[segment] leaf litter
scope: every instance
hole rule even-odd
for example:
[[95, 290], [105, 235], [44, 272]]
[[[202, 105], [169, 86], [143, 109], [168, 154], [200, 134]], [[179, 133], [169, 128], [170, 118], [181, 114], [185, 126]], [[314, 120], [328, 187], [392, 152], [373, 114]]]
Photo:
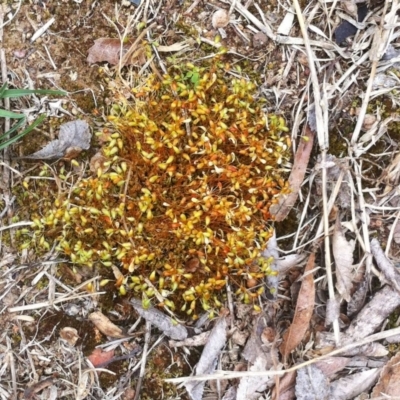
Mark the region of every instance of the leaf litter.
[[[398, 165], [398, 94], [392, 88], [399, 84], [393, 71], [399, 68], [392, 50], [398, 47], [398, 28], [395, 22], [399, 2], [371, 2], [368, 15], [364, 13], [365, 3], [357, 6], [353, 2], [327, 3], [323, 8], [314, 0], [303, 10], [296, 0], [275, 13], [258, 4], [249, 7], [239, 2], [220, 2], [217, 8], [195, 2], [185, 11], [165, 2], [140, 4], [137, 8], [107, 9], [108, 32], [96, 31], [89, 37], [84, 33], [86, 45], [80, 64], [87, 64], [84, 74], [71, 74], [70, 66], [62, 67], [66, 51], [58, 51], [49, 43], [50, 52], [39, 54], [55, 62], [64, 76], [87, 78], [99, 66], [108, 79], [117, 67], [120, 81], [110, 83], [110, 96], [129, 99], [133, 96], [125, 88], [149, 73], [162, 72], [172, 53], [175, 64], [210, 55], [197, 52], [203, 42], [216, 51], [223, 45], [235, 64], [242, 57], [254, 67], [243, 75], [246, 79], [254, 72], [260, 76], [260, 94], [267, 99], [266, 113], [279, 109], [292, 130], [293, 164], [282, 165], [290, 174], [290, 192], [276, 201], [276, 207], [270, 211], [275, 217], [276, 233], [264, 251], [274, 273], [266, 282], [266, 295], [255, 308], [250, 305], [244, 313], [242, 305], [226, 301], [230, 312], [204, 325], [195, 326], [152, 307], [144, 308], [142, 300], [131, 299], [129, 307], [121, 303], [106, 314], [101, 292], [92, 291], [97, 282], [89, 279], [76, 289], [61, 281], [51, 268], [28, 251], [19, 256], [12, 242], [2, 241], [2, 260], [14, 257], [10, 263], [1, 263], [1, 321], [5, 328], [1, 339], [0, 398], [16, 398], [21, 387], [26, 387], [25, 396], [51, 398], [58, 389], [58, 397], [85, 399], [89, 397], [108, 399], [132, 395], [132, 387], [144, 392], [146, 380], [133, 379], [134, 371], [145, 369], [146, 358], [165, 345], [171, 352], [170, 365], [184, 363], [177, 354], [194, 355], [193, 346], [204, 348], [196, 366], [190, 361], [194, 374], [180, 373], [175, 382], [185, 382], [189, 398], [202, 399], [211, 394], [224, 399], [265, 398], [315, 398], [354, 399], [371, 394], [372, 398], [397, 395], [397, 356], [387, 344], [399, 332], [396, 314], [400, 305], [398, 261], [400, 253], [398, 234], [400, 203], [398, 188], [400, 176]], [[137, 363], [132, 362], [118, 377], [118, 382], [107, 386], [99, 382], [108, 369], [107, 360], [95, 361], [99, 371], [90, 370], [78, 344], [90, 341], [86, 333], [70, 323], [45, 334], [54, 341], [47, 348], [30, 332], [36, 325], [42, 328], [47, 314], [59, 307], [81, 321], [96, 321], [93, 339], [97, 336], [113, 350], [92, 350], [87, 354], [112, 354], [109, 360], [130, 356], [133, 337], [145, 341], [139, 318], [135, 321], [129, 316], [138, 315], [157, 328], [148, 335], [148, 349]], [[70, 115], [80, 113], [82, 119], [61, 124], [59, 137], [39, 151], [23, 158], [40, 161], [76, 157], [75, 152], [90, 150], [92, 121], [74, 105]], [[194, 40], [189, 29], [175, 30], [161, 15], [161, 10], [178, 16], [197, 31]], [[14, 16], [43, 38], [57, 28], [57, 20], [42, 31], [37, 23], [16, 12]], [[10, 201], [2, 194], [2, 229], [13, 232]], [[142, 20], [151, 21], [135, 39], [123, 40], [133, 26], [140, 33]], [[67, 361], [54, 368], [50, 361], [58, 351]], [[100, 151], [92, 163], [92, 174], [104, 162]], [[3, 174], [31, 173], [2, 166]], [[50, 277], [48, 286], [38, 289], [39, 277]], [[66, 379], [62, 381], [45, 375], [61, 371]], [[19, 349], [12, 340], [16, 331], [23, 338]], [[116, 40], [112, 38], [115, 28], [124, 29]], [[31, 273], [38, 274], [34, 284], [28, 284]], [[33, 380], [23, 374], [27, 365]], [[100, 12], [96, 7], [85, 18]], [[217, 21], [216, 15], [224, 17], [224, 22]], [[24, 62], [34, 66], [28, 56]], [[167, 342], [159, 332], [171, 338]], [[294, 286], [300, 286], [296, 296]]]
[[77, 120], [65, 123], [60, 126], [59, 138], [54, 140], [49, 143], [42, 149], [30, 155], [19, 157], [24, 159], [39, 160], [44, 160], [60, 158], [72, 156], [75, 157], [83, 150], [89, 150], [91, 138], [92, 137], [88, 123], [83, 120]]

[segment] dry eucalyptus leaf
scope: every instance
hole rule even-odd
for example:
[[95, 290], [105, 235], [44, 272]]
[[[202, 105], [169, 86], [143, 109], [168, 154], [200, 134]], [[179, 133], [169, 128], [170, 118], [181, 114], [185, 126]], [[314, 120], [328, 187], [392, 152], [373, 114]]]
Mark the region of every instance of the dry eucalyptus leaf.
[[371, 251], [373, 255], [378, 266], [386, 279], [398, 292], [400, 295], [400, 274], [391, 261], [387, 258], [380, 245], [378, 239], [372, 239], [370, 244], [371, 246]]
[[223, 397], [222, 400], [236, 400], [237, 398], [236, 394], [237, 390], [235, 386], [231, 386], [226, 392]]
[[270, 209], [271, 214], [274, 216], [275, 221], [283, 221], [287, 216], [297, 200], [300, 188], [303, 183], [314, 141], [314, 132], [308, 126], [301, 140], [295, 155], [292, 169], [288, 180], [291, 190], [288, 195], [281, 195], [278, 199], [278, 204], [274, 204]]
[[123, 333], [122, 329], [117, 326], [110, 321], [105, 315], [100, 312], [93, 312], [88, 316], [89, 320], [93, 322], [93, 323], [104, 335], [115, 338], [123, 338], [128, 336]]
[[372, 393], [371, 398], [381, 398], [381, 396], [387, 396], [387, 397], [399, 395], [400, 391], [400, 353], [395, 354], [384, 367], [381, 372], [380, 377], [378, 382], [374, 388]]
[[[121, 41], [117, 38], [100, 38], [96, 40], [95, 39], [95, 43], [88, 51], [87, 63], [92, 64], [99, 62], [108, 62], [112, 65], [117, 65], [122, 57], [120, 56], [121, 48]], [[123, 44], [122, 49], [123, 53], [127, 52], [130, 47], [130, 44]]]
[[343, 338], [343, 343], [347, 343], [357, 341], [366, 337], [374, 333], [395, 309], [400, 306], [400, 296], [398, 292], [390, 286], [387, 285], [374, 294], [373, 298], [363, 308], [355, 317], [347, 329]]
[[355, 242], [353, 241], [347, 241], [341, 227], [339, 218], [338, 217], [334, 228], [332, 245], [334, 258], [335, 258], [336, 274], [337, 281], [336, 283], [336, 287], [341, 296], [348, 302], [350, 299], [352, 287], [353, 254]]
[[297, 371], [297, 374], [295, 390], [297, 400], [326, 400], [333, 399], [338, 400], [334, 397], [329, 397], [329, 384], [327, 379], [320, 369], [314, 365], [309, 365], [309, 366], [301, 368]]
[[283, 342], [279, 349], [284, 357], [289, 355], [292, 350], [294, 350], [303, 339], [308, 327], [313, 312], [315, 299], [315, 288], [313, 275], [310, 271], [314, 270], [315, 262], [315, 253], [311, 253], [308, 260], [298, 297], [293, 321], [289, 328], [283, 337]]
[[220, 9], [213, 14], [212, 19], [212, 25], [214, 29], [224, 28], [225, 27], [229, 24], [230, 18], [229, 14], [226, 10]]
[[350, 400], [354, 399], [359, 395], [365, 391], [368, 391], [374, 384], [377, 380], [381, 369], [376, 368], [353, 374], [337, 380], [331, 383], [330, 388], [329, 399], [342, 400]]
[[275, 330], [267, 325], [266, 314], [261, 314], [256, 320], [252, 329], [251, 335], [247, 341], [242, 353], [242, 357], [251, 363], [255, 365], [257, 358], [262, 358], [265, 362], [266, 369], [273, 368], [275, 360], [279, 359], [279, 356], [277, 352], [277, 347], [273, 344], [276, 336]]
[[146, 62], [145, 46], [136, 45], [130, 42], [122, 44], [122, 57], [121, 54], [121, 43], [119, 39], [107, 38], [102, 38], [95, 40], [95, 44], [89, 49], [87, 60], [90, 65], [97, 62], [107, 62], [113, 65], [118, 65], [121, 59], [122, 65], [136, 65], [143, 66]]
[[186, 328], [182, 325], [176, 322], [170, 317], [158, 310], [153, 307], [149, 307], [148, 309], [144, 309], [140, 300], [134, 299], [129, 300], [133, 306], [140, 316], [141, 316], [154, 325], [160, 330], [167, 336], [175, 340], [182, 340], [186, 339], [188, 334]]
[[[262, 392], [266, 390], [268, 383], [275, 381], [269, 376], [258, 376], [256, 377], [244, 377], [240, 379], [239, 385], [237, 389], [237, 399], [244, 399], [249, 400], [259, 398]], [[266, 371], [266, 362], [263, 357], [258, 357], [255, 361], [254, 365], [249, 368], [249, 371], [257, 372]]]
[[[204, 348], [196, 369], [195, 375], [211, 374], [215, 368], [217, 360], [222, 350], [226, 343], [227, 337], [226, 332], [227, 326], [226, 317], [221, 317], [216, 323], [212, 330], [208, 341]], [[187, 381], [184, 386], [193, 400], [201, 400], [203, 393], [205, 381]]]
[[365, 304], [365, 301], [368, 290], [368, 283], [366, 279], [365, 279], [360, 283], [359, 283], [357, 288], [356, 290], [351, 297], [350, 301], [347, 306], [347, 313], [348, 317], [352, 318], [354, 316], [360, 311]]
[[323, 373], [327, 378], [329, 378], [338, 372], [342, 370], [348, 365], [351, 360], [351, 358], [343, 357], [331, 357], [324, 360], [320, 361], [315, 364]]
[[65, 327], [60, 330], [60, 337], [64, 340], [68, 342], [71, 346], [75, 346], [76, 343], [80, 337], [79, 338], [78, 331], [74, 328], [69, 327]]
[[44, 389], [52, 385], [54, 380], [53, 376], [43, 380], [32, 385], [25, 389], [23, 397], [23, 399], [28, 400], [32, 400], [37, 398], [39, 398], [35, 395]]
[[[279, 386], [275, 385], [272, 390], [272, 400], [295, 400], [295, 385], [296, 381], [297, 371], [286, 372], [282, 378], [280, 378]], [[279, 392], [279, 397], [278, 395]]]
[[42, 149], [34, 154], [22, 157], [20, 158], [31, 159], [37, 159], [41, 160], [58, 158], [62, 158], [72, 154], [74, 152], [79, 152], [90, 148], [91, 134], [89, 126], [87, 122], [83, 120], [76, 120], [65, 123], [60, 126], [59, 138], [50, 142]]
[[114, 350], [106, 351], [104, 351], [100, 348], [95, 348], [91, 354], [87, 357], [94, 367], [99, 367], [113, 359], [114, 355]]

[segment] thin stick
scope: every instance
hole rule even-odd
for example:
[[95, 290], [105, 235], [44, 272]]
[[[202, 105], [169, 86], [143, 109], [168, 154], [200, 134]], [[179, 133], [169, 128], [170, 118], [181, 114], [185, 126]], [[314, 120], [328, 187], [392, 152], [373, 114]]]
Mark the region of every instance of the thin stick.
[[11, 340], [8, 335], [6, 338], [7, 342], [7, 349], [8, 347], [7, 355], [9, 360], [9, 364], [11, 373], [12, 384], [13, 392], [13, 400], [15, 400], [18, 398], [17, 385], [16, 371], [15, 364], [14, 356], [12, 352]]
[[140, 391], [143, 381], [145, 373], [145, 369], [147, 356], [147, 351], [148, 349], [151, 336], [151, 324], [148, 320], [146, 322], [145, 342], [144, 345], [142, 355], [141, 365], [139, 377], [136, 387], [134, 400], [139, 400], [140, 396]]
[[326, 359], [343, 353], [364, 345], [380, 340], [400, 334], [400, 327], [398, 327], [387, 331], [376, 333], [354, 343], [348, 344], [324, 355], [315, 358], [292, 367], [285, 370], [261, 371], [234, 372], [228, 371], [216, 371], [216, 373], [212, 375], [203, 375], [175, 378], [165, 379], [166, 382], [176, 383], [180, 383], [188, 381], [201, 381], [223, 379], [233, 379], [245, 377], [256, 377], [277, 376], [281, 376], [289, 372], [293, 372], [305, 367]]

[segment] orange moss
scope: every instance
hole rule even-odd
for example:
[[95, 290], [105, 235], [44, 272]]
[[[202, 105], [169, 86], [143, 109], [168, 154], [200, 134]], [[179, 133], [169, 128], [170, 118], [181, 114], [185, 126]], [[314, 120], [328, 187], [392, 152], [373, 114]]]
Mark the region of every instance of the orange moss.
[[266, 116], [262, 110], [262, 101], [254, 99], [256, 85], [244, 79], [236, 79], [229, 75], [229, 66], [216, 63], [207, 68], [198, 68], [188, 64], [184, 73], [176, 67], [161, 83], [151, 76], [140, 89], [134, 90], [136, 101], [134, 105], [115, 104], [109, 117], [113, 127], [102, 131], [102, 136], [107, 141], [102, 151], [107, 160], [96, 176], [81, 180], [71, 196], [57, 199], [54, 206], [40, 222], [37, 236], [45, 235], [45, 227], [61, 226], [58, 249], [70, 257], [73, 262], [90, 266], [99, 262], [105, 265], [119, 264], [127, 273], [120, 285], [121, 294], [130, 289], [151, 298], [157, 289], [165, 299], [164, 304], [173, 309], [177, 307], [193, 315], [200, 301], [204, 309], [221, 305], [223, 288], [227, 277], [236, 285], [238, 296], [248, 303], [262, 294], [262, 287], [256, 283], [270, 272], [269, 261], [260, 256], [271, 233], [266, 222], [270, 217], [269, 208], [276, 200], [277, 194], [288, 189], [279, 166], [288, 154], [287, 130], [283, 118], [274, 115]]

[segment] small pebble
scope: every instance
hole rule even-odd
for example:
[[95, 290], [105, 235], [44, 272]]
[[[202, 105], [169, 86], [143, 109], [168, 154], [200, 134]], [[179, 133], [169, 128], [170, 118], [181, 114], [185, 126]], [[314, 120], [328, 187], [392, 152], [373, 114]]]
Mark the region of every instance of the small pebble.
[[252, 39], [253, 45], [253, 47], [258, 49], [264, 47], [267, 43], [268, 39], [266, 35], [262, 32], [259, 32], [253, 36], [253, 41]]

